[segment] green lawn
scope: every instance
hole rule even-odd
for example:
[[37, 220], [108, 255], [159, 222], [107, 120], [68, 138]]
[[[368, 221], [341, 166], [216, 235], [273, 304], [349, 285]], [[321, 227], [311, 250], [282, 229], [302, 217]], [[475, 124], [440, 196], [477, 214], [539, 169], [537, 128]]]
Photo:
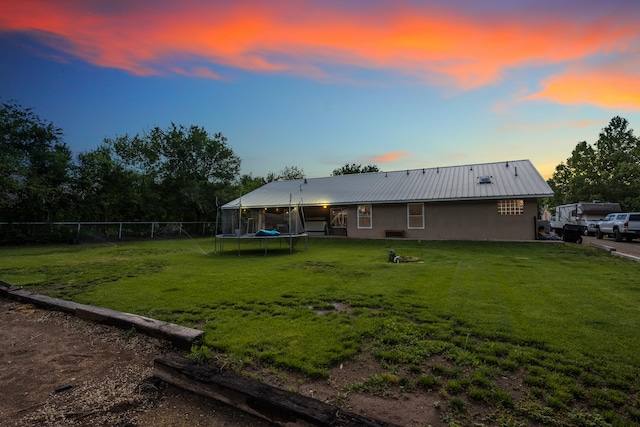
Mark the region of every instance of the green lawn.
[[[271, 244], [267, 257], [258, 246], [239, 255], [234, 244], [227, 243], [224, 253], [214, 254], [213, 239], [183, 239], [100, 246], [83, 245], [0, 248], [0, 279], [45, 294], [205, 329], [204, 345], [244, 364], [255, 362], [298, 370], [312, 376], [326, 376], [328, 368], [359, 352], [368, 351], [393, 375], [386, 379], [373, 376], [370, 384], [354, 384], [354, 389], [374, 391], [376, 384], [397, 385], [391, 377], [401, 375], [400, 385], [406, 389], [436, 389], [460, 412], [458, 397], [492, 406], [508, 420], [524, 419], [555, 425], [633, 425], [640, 422], [640, 264], [611, 256], [587, 246], [537, 243], [378, 241], [342, 239], [311, 239], [307, 251], [301, 241], [292, 254]], [[498, 376], [520, 374], [528, 388], [525, 400], [516, 401], [497, 385]], [[398, 255], [419, 258], [420, 262], [388, 263], [388, 251], [393, 248]], [[442, 356], [448, 363], [433, 365], [432, 356]]]

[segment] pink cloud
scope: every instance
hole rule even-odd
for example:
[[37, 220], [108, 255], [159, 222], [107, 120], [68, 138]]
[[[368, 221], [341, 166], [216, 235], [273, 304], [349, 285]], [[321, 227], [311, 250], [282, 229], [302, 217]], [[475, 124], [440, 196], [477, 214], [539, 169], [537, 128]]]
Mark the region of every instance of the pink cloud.
[[370, 161], [377, 163], [387, 163], [395, 161], [406, 157], [410, 155], [410, 153], [405, 151], [394, 151], [392, 152], [386, 153], [370, 157]]
[[[317, 79], [347, 80], [341, 68], [389, 71], [406, 76], [421, 84], [438, 85], [460, 89], [470, 89], [499, 82], [509, 70], [534, 65], [562, 64], [572, 61], [583, 61], [591, 56], [625, 51], [638, 41], [637, 18], [620, 14], [613, 25], [605, 15], [582, 18], [554, 9], [553, 13], [545, 13], [543, 8], [519, 11], [519, 15], [498, 10], [483, 15], [437, 6], [389, 5], [356, 10], [338, 2], [293, 1], [265, 2], [256, 0], [225, 2], [197, 1], [184, 2], [164, 1], [149, 2], [20, 0], [4, 3], [0, 18], [0, 31], [29, 32], [60, 51], [102, 67], [118, 68], [140, 76], [174, 73], [207, 78], [220, 78], [214, 67], [229, 67], [263, 73], [284, 73]], [[528, 99], [546, 98], [568, 103], [589, 102], [607, 106], [621, 102], [633, 108], [638, 106], [638, 76], [632, 73], [596, 74], [579, 73], [551, 77], [545, 82], [543, 90]], [[595, 95], [590, 98], [578, 91], [582, 84], [593, 85]], [[186, 65], [194, 60], [208, 66], [192, 67]], [[625, 96], [624, 87], [636, 88]]]

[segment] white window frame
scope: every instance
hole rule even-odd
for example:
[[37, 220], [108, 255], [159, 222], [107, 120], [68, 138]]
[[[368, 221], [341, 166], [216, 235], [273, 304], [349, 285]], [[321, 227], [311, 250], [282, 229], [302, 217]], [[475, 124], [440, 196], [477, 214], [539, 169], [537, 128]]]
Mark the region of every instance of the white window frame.
[[[372, 212], [372, 207], [371, 203], [366, 205], [357, 205], [357, 229], [373, 229]], [[368, 225], [362, 225], [363, 220], [368, 220]]]
[[[407, 203], [407, 229], [425, 229], [424, 203]], [[421, 212], [419, 215], [411, 214], [411, 207], [420, 205]], [[417, 219], [418, 217], [420, 220], [420, 226], [412, 226], [412, 219]]]
[[503, 200], [499, 200], [497, 204], [498, 212], [499, 215], [524, 215], [524, 199], [505, 199]]

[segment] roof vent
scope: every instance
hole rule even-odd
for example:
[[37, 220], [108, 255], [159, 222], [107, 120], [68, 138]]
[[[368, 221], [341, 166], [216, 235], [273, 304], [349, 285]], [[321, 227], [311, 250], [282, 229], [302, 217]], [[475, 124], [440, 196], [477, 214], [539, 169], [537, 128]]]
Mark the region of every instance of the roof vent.
[[478, 183], [481, 184], [491, 184], [492, 182], [492, 177], [490, 176], [482, 176], [478, 178]]

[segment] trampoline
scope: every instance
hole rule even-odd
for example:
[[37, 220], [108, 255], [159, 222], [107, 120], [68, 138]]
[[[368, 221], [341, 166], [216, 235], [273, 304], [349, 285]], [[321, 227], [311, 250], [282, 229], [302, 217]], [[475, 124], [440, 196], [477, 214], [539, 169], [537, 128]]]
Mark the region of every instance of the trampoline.
[[220, 243], [220, 251], [224, 250], [225, 245], [235, 240], [238, 252], [240, 256], [243, 242], [258, 241], [261, 249], [263, 248], [266, 256], [269, 247], [274, 248], [277, 243], [281, 250], [286, 242], [290, 253], [300, 240], [304, 239], [305, 251], [308, 246], [308, 235], [304, 226], [304, 217], [301, 207], [292, 205], [271, 207], [253, 208], [243, 207], [240, 198], [237, 203], [229, 207], [217, 210], [221, 217], [221, 233], [216, 232], [216, 251], [218, 239]]
[[[302, 238], [304, 241], [304, 249], [307, 250], [308, 246], [308, 233], [302, 233], [293, 234], [287, 233], [282, 233], [275, 235], [261, 235], [258, 233], [251, 233], [238, 235], [232, 234], [222, 234], [216, 235], [216, 240], [220, 239], [220, 252], [224, 251], [225, 246], [225, 242], [230, 243], [234, 243], [233, 240], [237, 241], [238, 256], [241, 254], [242, 246], [242, 242], [253, 241], [259, 241], [259, 247], [264, 249], [264, 255], [266, 256], [270, 244], [279, 244], [278, 248], [282, 249], [285, 242], [289, 248], [289, 252], [292, 253], [294, 248]], [[276, 246], [270, 246], [273, 248]]]

